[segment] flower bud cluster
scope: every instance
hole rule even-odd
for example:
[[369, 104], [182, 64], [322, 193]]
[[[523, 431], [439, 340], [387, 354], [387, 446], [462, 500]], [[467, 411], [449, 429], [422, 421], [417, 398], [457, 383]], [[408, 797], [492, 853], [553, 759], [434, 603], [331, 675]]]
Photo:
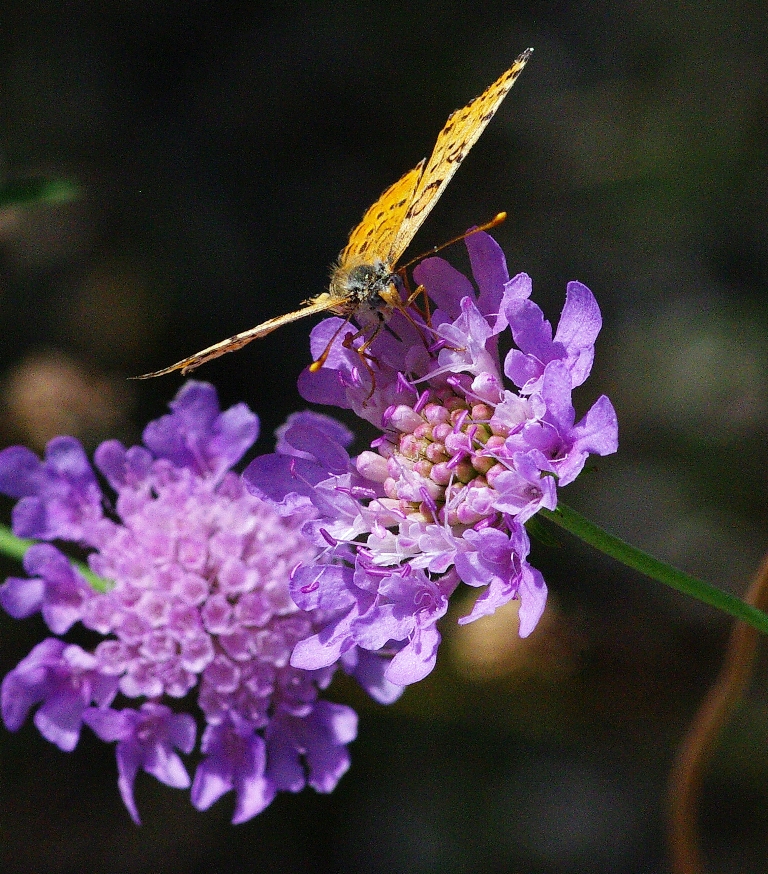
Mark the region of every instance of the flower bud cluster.
[[[34, 708], [34, 721], [45, 738], [67, 752], [75, 748], [84, 724], [104, 741], [116, 741], [120, 791], [130, 815], [139, 822], [132, 786], [139, 768], [175, 788], [189, 788], [193, 805], [204, 810], [230, 789], [236, 792], [234, 821], [241, 822], [263, 810], [280, 790], [297, 791], [307, 784], [329, 792], [349, 766], [346, 744], [356, 736], [356, 714], [350, 708], [320, 699], [339, 663], [308, 671], [289, 664], [294, 645], [321, 629], [325, 613], [300, 609], [289, 595], [290, 575], [301, 562], [312, 564], [320, 551], [300, 533], [311, 514], [306, 507], [283, 513], [246, 491], [240, 476], [229, 470], [257, 439], [258, 419], [244, 404], [221, 413], [213, 386], [189, 381], [171, 404], [172, 413], [146, 426], [143, 445], [126, 448], [114, 440], [100, 445], [94, 463], [115, 494], [104, 493], [83, 449], [73, 437], [54, 438], [43, 461], [22, 446], [0, 451], [0, 491], [19, 499], [12, 517], [16, 536], [72, 543], [87, 550], [90, 570], [110, 585], [106, 591], [95, 590], [57, 547], [45, 541], [29, 548], [23, 561], [29, 577], [8, 579], [0, 588], [0, 606], [19, 620], [40, 610], [53, 635], [40, 643], [2, 680], [2, 717], [8, 729], [17, 730]], [[375, 657], [349, 652], [343, 667], [380, 699], [394, 700], [399, 690], [383, 682]], [[91, 653], [60, 639], [77, 622], [103, 637]], [[203, 755], [192, 782], [177, 751], [188, 754], [195, 748], [198, 719], [206, 725], [199, 745]]]
[[380, 502], [412, 520], [417, 514], [424, 521], [450, 526], [473, 526], [480, 522], [491, 524], [498, 520], [499, 511], [494, 508], [492, 491], [497, 477], [510, 469], [499, 460], [503, 455], [508, 428], [494, 419], [494, 408], [486, 402], [471, 403], [446, 387], [431, 393], [429, 402], [411, 406], [400, 404], [389, 411], [385, 419], [386, 434], [375, 443], [376, 452], [364, 451], [356, 460], [357, 471], [366, 478], [381, 483], [386, 497]]

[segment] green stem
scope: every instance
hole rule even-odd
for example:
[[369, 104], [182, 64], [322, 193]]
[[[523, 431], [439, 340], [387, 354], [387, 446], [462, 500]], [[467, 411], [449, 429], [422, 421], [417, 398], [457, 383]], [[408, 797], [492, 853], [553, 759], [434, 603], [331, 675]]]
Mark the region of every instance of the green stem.
[[0, 523], [0, 553], [16, 560], [21, 561], [29, 547], [35, 542], [31, 540], [25, 540], [17, 537], [5, 526]]
[[[0, 553], [16, 560], [21, 561], [29, 548], [34, 545], [36, 541], [23, 539], [15, 536], [9, 528], [0, 523]], [[107, 592], [113, 588], [113, 583], [96, 575], [82, 562], [69, 558], [70, 563], [86, 580], [90, 586], [99, 592]]]
[[599, 550], [651, 578], [723, 611], [734, 617], [747, 623], [764, 633], [768, 633], [768, 615], [735, 596], [674, 568], [656, 559], [605, 531], [562, 503], [558, 503], [556, 511], [540, 510], [540, 515], [560, 526]]

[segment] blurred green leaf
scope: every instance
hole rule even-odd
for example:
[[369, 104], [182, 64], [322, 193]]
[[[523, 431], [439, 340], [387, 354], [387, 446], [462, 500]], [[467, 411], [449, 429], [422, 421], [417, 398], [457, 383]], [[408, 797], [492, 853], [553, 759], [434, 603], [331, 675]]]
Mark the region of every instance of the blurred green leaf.
[[0, 209], [11, 207], [30, 207], [40, 204], [45, 204], [69, 202], [79, 197], [81, 190], [79, 186], [72, 182], [65, 180], [32, 179], [0, 185]]

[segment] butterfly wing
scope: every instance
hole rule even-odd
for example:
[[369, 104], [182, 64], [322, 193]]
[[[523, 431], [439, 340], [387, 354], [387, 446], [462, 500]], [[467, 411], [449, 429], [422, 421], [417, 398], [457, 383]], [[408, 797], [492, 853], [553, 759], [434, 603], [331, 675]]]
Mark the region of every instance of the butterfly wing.
[[[351, 233], [348, 244], [340, 254], [339, 263], [342, 268], [349, 263], [362, 263], [376, 257], [385, 258], [404, 216], [420, 178], [425, 163], [423, 159], [419, 164], [388, 188], [366, 212], [362, 220]], [[343, 311], [348, 301], [346, 297], [326, 292], [315, 297], [299, 310], [273, 318], [251, 329], [235, 335], [161, 370], [141, 375], [136, 379], [145, 379], [165, 375], [180, 369], [185, 375], [203, 364], [226, 353], [240, 349], [248, 343], [264, 336], [286, 324], [311, 315], [331, 310]]]
[[425, 160], [420, 163], [387, 189], [383, 193], [365, 213], [362, 220], [351, 232], [348, 243], [339, 255], [339, 263], [342, 268], [349, 263], [370, 263], [374, 257], [385, 259], [402, 224], [424, 168]]
[[[348, 243], [339, 255], [339, 268], [370, 262], [377, 258], [384, 260], [391, 269], [402, 254], [431, 210], [463, 159], [476, 141], [523, 69], [532, 51], [528, 49], [518, 57], [513, 65], [481, 95], [470, 102], [464, 109], [454, 112], [439, 135], [429, 162], [423, 160], [386, 190], [365, 213], [362, 220], [351, 232]], [[307, 316], [331, 310], [344, 313], [347, 297], [326, 292], [314, 298], [298, 310], [266, 321], [257, 326], [213, 345], [166, 368], [136, 377], [142, 379], [165, 375], [178, 370], [185, 374], [210, 360], [241, 348], [253, 340], [263, 337], [282, 326]]]
[[253, 340], [261, 338], [282, 326], [314, 314], [331, 310], [343, 305], [344, 300], [326, 292], [317, 296], [300, 309], [268, 320], [255, 327], [219, 342], [195, 354], [161, 370], [141, 375], [134, 378], [145, 379], [165, 375], [178, 370], [186, 374], [205, 363], [229, 352], [238, 350]]
[[481, 134], [522, 71], [533, 50], [527, 48], [504, 74], [465, 107], [452, 113], [438, 136], [433, 152], [417, 182], [414, 192], [397, 231], [392, 240], [389, 256], [390, 263], [394, 264], [399, 259], [434, 206], [461, 163]]

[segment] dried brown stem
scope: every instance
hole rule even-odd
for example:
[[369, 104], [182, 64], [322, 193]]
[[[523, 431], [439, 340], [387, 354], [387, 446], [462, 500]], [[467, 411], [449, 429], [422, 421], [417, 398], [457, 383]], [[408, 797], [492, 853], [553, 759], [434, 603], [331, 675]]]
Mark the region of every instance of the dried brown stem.
[[[697, 818], [704, 772], [713, 754], [720, 731], [740, 701], [748, 685], [757, 650], [760, 634], [755, 628], [738, 621], [732, 630], [721, 671], [710, 689], [692, 723], [679, 749], [670, 775], [669, 788], [669, 837], [672, 874], [704, 874], [704, 863], [700, 845]], [[768, 557], [767, 553], [743, 600], [764, 611], [768, 608]]]

